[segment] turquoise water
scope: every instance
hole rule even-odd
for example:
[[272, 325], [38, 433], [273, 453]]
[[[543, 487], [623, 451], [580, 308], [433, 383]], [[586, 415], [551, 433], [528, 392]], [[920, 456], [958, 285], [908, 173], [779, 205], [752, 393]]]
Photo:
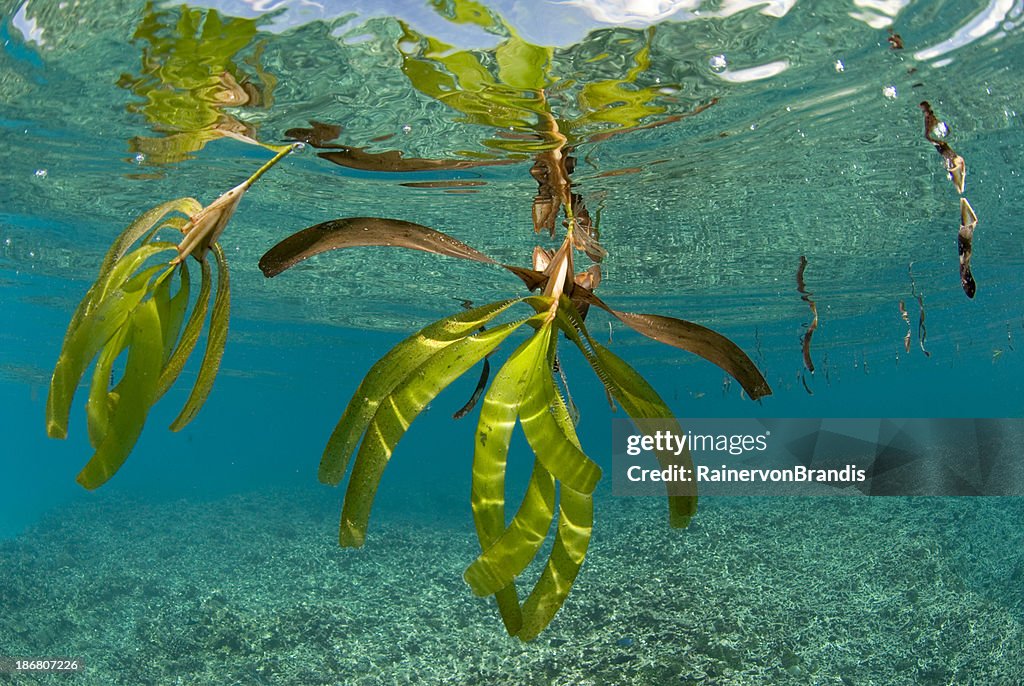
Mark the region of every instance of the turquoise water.
[[[558, 246], [532, 230], [530, 159], [508, 135], [533, 130], [475, 123], [403, 72], [403, 28], [469, 52], [494, 71], [496, 34], [416, 3], [213, 3], [188, 9], [119, 2], [0, 1], [0, 285], [0, 402], [5, 411], [0, 510], [0, 657], [82, 657], [81, 684], [230, 684], [508, 683], [513, 684], [1014, 684], [1024, 682], [1024, 566], [1020, 498], [707, 498], [687, 531], [669, 530], [662, 500], [612, 497], [608, 472], [596, 492], [594, 537], [575, 588], [547, 631], [526, 645], [506, 635], [492, 601], [474, 597], [461, 574], [478, 553], [469, 501], [475, 415], [452, 421], [477, 382], [474, 370], [435, 399], [399, 444], [374, 506], [366, 545], [357, 551], [336, 546], [340, 491], [316, 483], [320, 453], [345, 404], [370, 366], [405, 335], [460, 307], [521, 294], [519, 281], [492, 267], [415, 252], [366, 249], [323, 254], [270, 281], [256, 268], [260, 256], [281, 238], [312, 224], [344, 216], [391, 216], [443, 230], [506, 263], [528, 265], [534, 245]], [[642, 337], [597, 311], [587, 317], [591, 332], [648, 377], [678, 417], [1022, 417], [1023, 339], [1020, 165], [1024, 148], [1021, 5], [1013, 2], [825, 3], [659, 3], [676, 14], [655, 14], [648, 3], [506, 2], [490, 5], [526, 42], [554, 46], [546, 97], [564, 122], [587, 115], [586, 83], [624, 81], [605, 109], [645, 92], [652, 111], [626, 126], [616, 118], [579, 127], [574, 184], [599, 222], [606, 257], [599, 294], [616, 308], [682, 317], [721, 331], [751, 355], [774, 392], [754, 403], [713, 364]], [[154, 410], [126, 466], [103, 488], [87, 493], [74, 479], [91, 454], [78, 397], [67, 442], [45, 438], [46, 390], [68, 321], [113, 238], [144, 208], [186, 194], [208, 204], [270, 157], [224, 130], [278, 145], [313, 120], [343, 127], [334, 143], [423, 159], [486, 159], [510, 164], [414, 172], [366, 171], [329, 163], [311, 145], [287, 158], [249, 191], [221, 240], [232, 267], [231, 332], [215, 389], [197, 419], [179, 434], [165, 430], [185, 400], [196, 365]], [[924, 130], [923, 99], [949, 128], [944, 139], [967, 162], [966, 196], [979, 217], [972, 264], [978, 295], [966, 298], [957, 268], [958, 195]], [[576, 428], [587, 454], [610, 470], [611, 418], [601, 383], [565, 346], [561, 360], [582, 419]], [[510, 460], [511, 489], [521, 494], [531, 461], [525, 441], [517, 437]], [[214, 4], [230, 28], [195, 42]], [[808, 371], [801, 346], [812, 316], [807, 298], [818, 308]], [[0, 683], [48, 683], [64, 677], [0, 674]], [[480, 184], [442, 188], [401, 185], [426, 181]], [[178, 23], [186, 11], [201, 19], [191, 32]], [[890, 27], [905, 47], [891, 49]]]

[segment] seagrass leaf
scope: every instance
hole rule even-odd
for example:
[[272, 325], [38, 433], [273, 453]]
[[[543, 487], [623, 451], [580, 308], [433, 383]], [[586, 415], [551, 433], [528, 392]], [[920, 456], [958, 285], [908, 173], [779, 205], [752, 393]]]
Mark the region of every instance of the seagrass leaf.
[[[626, 362], [593, 339], [574, 305], [563, 297], [558, 313], [558, 317], [563, 330], [580, 349], [610, 394], [633, 419], [657, 420], [665, 425], [657, 427], [680, 435], [682, 432], [669, 407], [650, 384]], [[676, 482], [667, 483], [670, 527], [685, 528], [697, 510], [697, 495], [695, 486]], [[677, 463], [692, 471], [694, 466], [688, 449], [678, 457], [667, 451], [654, 453], [663, 468]]]
[[[158, 399], [163, 397], [177, 379], [196, 346], [206, 320], [212, 288], [212, 270], [208, 260], [200, 261], [201, 269], [201, 283], [198, 297], [176, 347], [162, 370], [159, 382]], [[182, 262], [183, 267], [188, 263]]]
[[[309, 227], [286, 238], [273, 247], [260, 259], [259, 266], [266, 277], [271, 278], [305, 259], [329, 250], [359, 247], [399, 247], [489, 264], [499, 264], [495, 260], [460, 241], [439, 231], [417, 224], [401, 220], [369, 217], [352, 217], [333, 220]], [[533, 270], [500, 264], [521, 279], [531, 291], [546, 282], [547, 277]]]
[[[120, 286], [146, 259], [163, 250], [170, 249], [173, 244], [162, 242], [145, 244], [153, 246], [141, 254], [136, 250], [129, 256], [133, 259], [127, 263], [119, 265], [128, 250], [140, 237], [151, 231], [153, 227], [161, 218], [174, 211], [190, 214], [202, 208], [193, 198], [180, 198], [159, 205], [143, 213], [117, 237], [105, 256], [96, 280], [76, 309], [68, 328], [69, 332], [75, 328], [88, 311], [111, 290]], [[111, 278], [111, 273], [116, 265], [120, 266], [118, 274]]]
[[[595, 341], [591, 341], [597, 361], [612, 383], [611, 390], [612, 394], [629, 416], [635, 419], [656, 420], [658, 430], [670, 431], [676, 435], [683, 434], [671, 410], [649, 383], [626, 362]], [[695, 485], [687, 482], [666, 482], [668, 497], [670, 526], [674, 528], [686, 528], [697, 509], [697, 494]], [[670, 451], [655, 451], [655, 456], [663, 469], [676, 464], [694, 474], [691, 452], [686, 448], [679, 456], [675, 455]]]
[[70, 407], [77, 387], [89, 364], [117, 330], [126, 325], [132, 312], [145, 295], [149, 282], [160, 270], [167, 269], [166, 264], [152, 267], [137, 275], [124, 284], [124, 288], [111, 293], [101, 301], [75, 326], [68, 331], [52, 376], [47, 403], [47, 435], [52, 438], [66, 438]]
[[770, 387], [756, 366], [738, 346], [726, 337], [698, 324], [666, 316], [625, 312], [614, 310], [593, 293], [585, 289], [577, 288], [573, 294], [584, 302], [598, 306], [638, 332], [652, 339], [696, 354], [717, 365], [736, 379], [753, 400], [771, 394]]
[[94, 449], [98, 448], [107, 434], [109, 426], [109, 419], [116, 406], [117, 398], [111, 394], [110, 386], [114, 362], [129, 343], [130, 327], [121, 327], [108, 341], [100, 352], [93, 372], [89, 395], [86, 404], [87, 427], [90, 444]]
[[531, 382], [536, 378], [538, 366], [542, 373], [546, 370], [547, 350], [550, 344], [550, 328], [544, 328], [520, 345], [501, 368], [485, 398], [478, 424], [474, 457], [471, 502], [482, 553], [465, 571], [464, 578], [477, 595], [485, 596], [496, 592], [514, 581], [534, 557], [547, 534], [554, 511], [554, 481], [538, 460], [535, 465], [523, 502], [508, 528], [505, 527], [505, 476], [509, 445], [522, 399], [533, 391]]
[[[518, 637], [524, 641], [530, 641], [546, 628], [565, 601], [580, 570], [588, 548], [593, 526], [593, 503], [591, 495], [579, 493], [562, 483], [559, 487], [559, 519], [553, 546], [544, 570], [522, 607], [523, 622]], [[553, 414], [561, 430], [573, 445], [580, 447], [575, 428], [564, 400], [556, 388]]]
[[88, 314], [94, 309], [113, 292], [121, 288], [150, 259], [161, 252], [174, 248], [173, 244], [166, 242], [155, 242], [140, 246], [127, 255], [117, 261], [113, 266], [102, 273], [89, 289], [76, 309], [68, 326], [65, 340]]
[[167, 363], [176, 347], [190, 300], [190, 292], [191, 288], [189, 271], [186, 263], [179, 263], [178, 268], [179, 286], [177, 291], [172, 297], [171, 292], [172, 277], [169, 273], [154, 289], [154, 297], [160, 310], [161, 323], [163, 327], [162, 336], [165, 345], [163, 361]]
[[218, 275], [205, 353], [192, 391], [182, 410], [170, 426], [171, 431], [178, 431], [192, 421], [205, 402], [212, 388], [217, 375], [227, 339], [230, 315], [230, 280], [228, 264], [222, 249], [218, 242], [210, 245], [210, 250], [215, 256]]
[[96, 452], [78, 475], [77, 481], [87, 489], [94, 489], [106, 482], [121, 466], [134, 446], [142, 430], [148, 411], [155, 401], [160, 369], [162, 364], [163, 342], [161, 338], [161, 325], [156, 304], [153, 299], [149, 299], [134, 310], [131, 321], [131, 332], [124, 378], [118, 386], [119, 398], [115, 410], [110, 418], [109, 427]]
[[547, 356], [553, 352], [557, 331], [550, 322], [537, 332], [537, 336], [545, 336], [550, 343], [544, 348], [545, 358], [535, 364], [529, 391], [524, 398], [520, 410], [521, 424], [529, 444], [543, 465], [557, 480], [582, 493], [592, 493], [601, 476], [601, 469], [586, 456], [557, 420], [554, 413], [559, 397], [551, 372], [550, 362]]
[[396, 387], [434, 354], [445, 347], [471, 334], [519, 301], [511, 299], [463, 311], [433, 323], [398, 344], [372, 367], [361, 382], [332, 433], [322, 457], [319, 470], [319, 481], [336, 486], [344, 475], [353, 451], [383, 400], [393, 392]]
[[493, 259], [450, 236], [421, 225], [401, 220], [366, 217], [353, 217], [332, 220], [307, 228], [284, 239], [264, 254], [259, 263], [260, 268], [267, 277], [273, 277], [297, 263], [310, 257], [328, 250], [357, 247], [380, 246], [401, 247], [491, 264], [496, 263]]
[[117, 237], [103, 260], [98, 276], [101, 280], [125, 254], [134, 243], [153, 228], [163, 217], [172, 212], [178, 212], [190, 216], [202, 210], [202, 206], [195, 198], [185, 197], [172, 200], [153, 207], [142, 214]]
[[523, 622], [517, 637], [524, 641], [533, 640], [547, 627], [566, 599], [579, 572], [589, 544], [593, 526], [593, 503], [592, 496], [576, 492], [562, 484], [559, 490], [559, 521], [556, 536], [548, 562], [537, 583], [522, 605]]
[[339, 532], [339, 542], [345, 547], [360, 547], [364, 541], [370, 510], [383, 472], [396, 445], [418, 413], [442, 390], [488, 354], [524, 322], [538, 319], [536, 315], [531, 318], [511, 322], [465, 337], [435, 353], [395, 386], [384, 402], [379, 405], [357, 454], [345, 496]]
[[486, 596], [496, 593], [514, 582], [536, 556], [550, 529], [555, 507], [555, 481], [539, 460], [535, 460], [533, 471], [521, 504], [510, 524], [494, 541], [464, 572], [464, 579], [477, 596]]

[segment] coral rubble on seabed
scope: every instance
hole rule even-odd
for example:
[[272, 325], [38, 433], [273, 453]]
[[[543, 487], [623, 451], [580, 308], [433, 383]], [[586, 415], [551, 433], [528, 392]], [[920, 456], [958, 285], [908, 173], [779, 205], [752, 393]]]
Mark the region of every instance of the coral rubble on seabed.
[[1021, 590], [1024, 557], [1013, 541], [1024, 511], [1020, 499], [707, 498], [689, 531], [668, 530], [661, 499], [597, 498], [601, 523], [575, 593], [547, 632], [530, 645], [508, 638], [494, 623], [493, 608], [473, 596], [460, 577], [477, 550], [463, 512], [378, 513], [364, 550], [336, 548], [333, 494], [325, 491], [244, 494], [212, 501], [120, 502], [106, 496], [56, 512], [16, 540], [0, 543], [0, 655], [84, 656], [88, 671], [73, 677], [0, 675], [0, 683], [151, 684], [606, 684], [873, 684], [1022, 683], [1024, 677], [1024, 597]]

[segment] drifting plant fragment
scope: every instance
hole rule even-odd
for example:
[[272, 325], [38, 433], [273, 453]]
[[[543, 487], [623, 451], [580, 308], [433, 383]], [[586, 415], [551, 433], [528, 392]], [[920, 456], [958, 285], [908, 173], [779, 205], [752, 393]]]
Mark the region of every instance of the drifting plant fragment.
[[809, 296], [813, 295], [807, 291], [804, 279], [804, 272], [807, 265], [807, 261], [805, 256], [801, 256], [796, 277], [797, 289], [801, 295], [801, 299], [807, 303], [812, 315], [812, 318], [802, 339], [802, 352], [804, 365], [809, 372], [813, 374], [815, 369], [810, 352], [811, 340], [818, 325], [818, 315], [815, 301]]
[[[88, 434], [95, 453], [76, 478], [81, 485], [92, 490], [109, 480], [123, 464], [138, 440], [151, 407], [172, 387], [193, 352], [210, 311], [205, 353], [192, 392], [170, 429], [178, 432], [195, 417], [213, 387], [226, 341], [230, 307], [230, 284], [227, 260], [217, 241], [247, 188], [292, 149], [287, 146], [245, 182], [225, 193], [205, 208], [194, 198], [181, 198], [160, 204], [142, 214], [116, 238], [101, 266], [98, 277], [73, 314], [51, 380], [47, 406], [47, 434], [52, 438], [66, 438], [71, 404], [77, 387], [95, 358], [86, 410]], [[189, 315], [191, 280], [186, 258], [191, 255], [201, 266], [200, 291]], [[157, 240], [158, 232], [167, 229], [186, 234], [179, 244]], [[112, 377], [117, 358], [126, 350], [128, 358], [120, 381], [115, 385]], [[212, 271], [207, 254], [213, 252], [217, 269], [217, 284], [211, 311]]]
[[971, 269], [972, 244], [974, 231], [977, 225], [978, 219], [967, 199], [960, 197], [961, 223], [958, 235], [958, 247], [961, 283], [963, 289], [968, 298], [973, 298], [976, 292], [976, 284]]
[[936, 132], [947, 130], [947, 126], [936, 117], [929, 102], [923, 100], [919, 106], [924, 113], [925, 119], [924, 129], [926, 138], [936, 149], [943, 159], [950, 178], [957, 190], [958, 194], [963, 194], [965, 185], [966, 167], [964, 159], [953, 150], [949, 144], [935, 136]]
[[902, 298], [898, 303], [901, 316], [907, 326], [907, 331], [903, 340], [905, 352], [909, 353], [912, 329], [905, 303]]
[[969, 299], [975, 297], [977, 286], [971, 270], [971, 263], [973, 235], [978, 222], [978, 218], [966, 198], [962, 197], [965, 189], [966, 166], [963, 158], [955, 153], [949, 145], [935, 136], [935, 132], [940, 131], [944, 133], [947, 129], [946, 125], [937, 119], [928, 101], [921, 101], [920, 106], [925, 116], [925, 136], [936, 148], [945, 161], [950, 178], [960, 195], [960, 209], [961, 219], [958, 238], [959, 269], [962, 289]]
[[925, 324], [925, 309], [923, 301], [923, 294], [917, 292], [916, 287], [916, 283], [912, 271], [912, 262], [908, 267], [908, 273], [910, 278], [912, 295], [916, 298], [919, 306], [918, 336], [920, 349], [924, 353], [926, 357], [930, 357], [930, 353], [925, 347], [927, 332]]

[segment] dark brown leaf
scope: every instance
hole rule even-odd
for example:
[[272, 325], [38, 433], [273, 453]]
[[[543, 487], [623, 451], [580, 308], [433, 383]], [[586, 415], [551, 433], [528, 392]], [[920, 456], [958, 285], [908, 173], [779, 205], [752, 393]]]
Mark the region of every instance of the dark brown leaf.
[[944, 141], [936, 137], [933, 132], [942, 125], [934, 113], [928, 101], [922, 101], [919, 105], [925, 116], [925, 138], [932, 143], [944, 160], [946, 168], [951, 180], [959, 193], [963, 194], [965, 185], [966, 167], [964, 159], [960, 156]]
[[531, 291], [544, 285], [548, 276], [534, 270], [498, 263], [493, 259], [450, 236], [421, 225], [401, 220], [366, 217], [354, 217], [333, 220], [310, 227], [284, 239], [269, 250], [260, 260], [259, 265], [265, 276], [271, 278], [309, 257], [334, 249], [375, 246], [404, 248], [502, 266], [520, 278]]
[[343, 128], [339, 125], [334, 125], [312, 120], [310, 120], [311, 128], [294, 128], [290, 129], [285, 132], [285, 137], [291, 140], [300, 141], [318, 148], [329, 147], [335, 147], [328, 142], [336, 139], [340, 134]]
[[796, 277], [797, 287], [798, 292], [801, 293], [801, 299], [807, 303], [812, 314], [812, 318], [802, 339], [802, 352], [805, 368], [813, 374], [815, 369], [810, 352], [811, 341], [814, 333], [818, 325], [818, 315], [815, 301], [810, 297], [812, 294], [806, 290], [806, 285], [804, 279], [804, 272], [806, 268], [807, 261], [805, 256], [801, 256]]
[[598, 306], [638, 332], [652, 339], [696, 354], [717, 365], [736, 379], [753, 400], [771, 394], [769, 385], [754, 363], [737, 345], [727, 338], [707, 328], [691, 322], [659, 315], [622, 312], [612, 309], [592, 292], [578, 286], [572, 292], [572, 299]]

